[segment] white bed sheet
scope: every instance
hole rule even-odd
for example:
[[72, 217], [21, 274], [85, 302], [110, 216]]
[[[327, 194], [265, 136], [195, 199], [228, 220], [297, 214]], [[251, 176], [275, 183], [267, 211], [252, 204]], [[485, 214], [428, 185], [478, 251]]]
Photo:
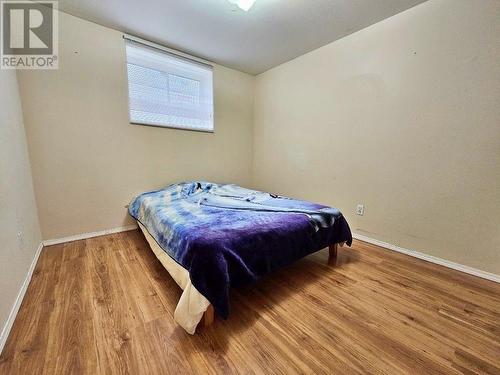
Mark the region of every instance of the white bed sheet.
[[194, 334], [197, 326], [201, 320], [210, 303], [192, 284], [189, 276], [189, 272], [172, 259], [158, 244], [143, 225], [137, 222], [151, 248], [154, 253], [159, 260], [172, 277], [181, 288], [183, 292], [175, 310], [174, 316], [174, 320], [190, 334]]

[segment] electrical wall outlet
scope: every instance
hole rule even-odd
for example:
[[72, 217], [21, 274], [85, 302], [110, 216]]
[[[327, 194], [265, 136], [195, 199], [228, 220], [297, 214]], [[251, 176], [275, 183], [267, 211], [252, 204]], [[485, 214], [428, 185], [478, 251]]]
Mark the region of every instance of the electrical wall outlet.
[[19, 250], [23, 250], [24, 243], [23, 232], [21, 231], [20, 230], [17, 234], [17, 242]]
[[364, 215], [364, 205], [362, 204], [358, 204], [356, 208], [356, 214], [362, 216]]

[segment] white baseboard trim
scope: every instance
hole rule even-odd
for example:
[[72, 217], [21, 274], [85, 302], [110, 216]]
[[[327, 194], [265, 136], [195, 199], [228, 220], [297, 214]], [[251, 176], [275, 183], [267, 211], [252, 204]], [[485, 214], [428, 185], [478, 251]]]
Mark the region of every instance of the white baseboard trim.
[[39, 257], [43, 248], [43, 243], [40, 243], [37, 249], [25, 279], [18, 294], [14, 304], [12, 308], [5, 324], [1, 332], [0, 337], [0, 355], [3, 350], [10, 332], [20, 307], [23, 300], [37, 263]]
[[49, 246], [69, 242], [85, 239], [106, 235], [122, 232], [133, 230], [138, 228], [138, 226], [134, 224], [134, 225], [125, 226], [101, 231], [86, 233], [71, 236], [55, 239], [47, 240], [43, 241], [43, 246]]
[[437, 264], [485, 279], [499, 283], [500, 283], [500, 275], [498, 275], [477, 269], [457, 263], [409, 249], [404, 248], [359, 234], [353, 233], [353, 238], [365, 242], [372, 244], [394, 251]]

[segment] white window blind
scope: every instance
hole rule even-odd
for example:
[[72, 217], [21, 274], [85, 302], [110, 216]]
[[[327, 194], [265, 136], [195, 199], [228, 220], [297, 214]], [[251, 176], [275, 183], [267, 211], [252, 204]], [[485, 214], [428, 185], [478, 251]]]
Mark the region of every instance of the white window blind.
[[213, 131], [213, 72], [211, 66], [192, 60], [152, 47], [125, 38], [126, 48], [129, 97], [129, 114], [131, 123], [159, 126], [202, 131]]

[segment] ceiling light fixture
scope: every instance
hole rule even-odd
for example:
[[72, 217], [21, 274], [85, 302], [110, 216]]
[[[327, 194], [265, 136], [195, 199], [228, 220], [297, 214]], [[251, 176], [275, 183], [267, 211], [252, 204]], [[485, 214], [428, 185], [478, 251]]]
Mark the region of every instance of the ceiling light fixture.
[[248, 11], [254, 4], [256, 0], [228, 0], [230, 3], [235, 4], [241, 9], [245, 11]]

